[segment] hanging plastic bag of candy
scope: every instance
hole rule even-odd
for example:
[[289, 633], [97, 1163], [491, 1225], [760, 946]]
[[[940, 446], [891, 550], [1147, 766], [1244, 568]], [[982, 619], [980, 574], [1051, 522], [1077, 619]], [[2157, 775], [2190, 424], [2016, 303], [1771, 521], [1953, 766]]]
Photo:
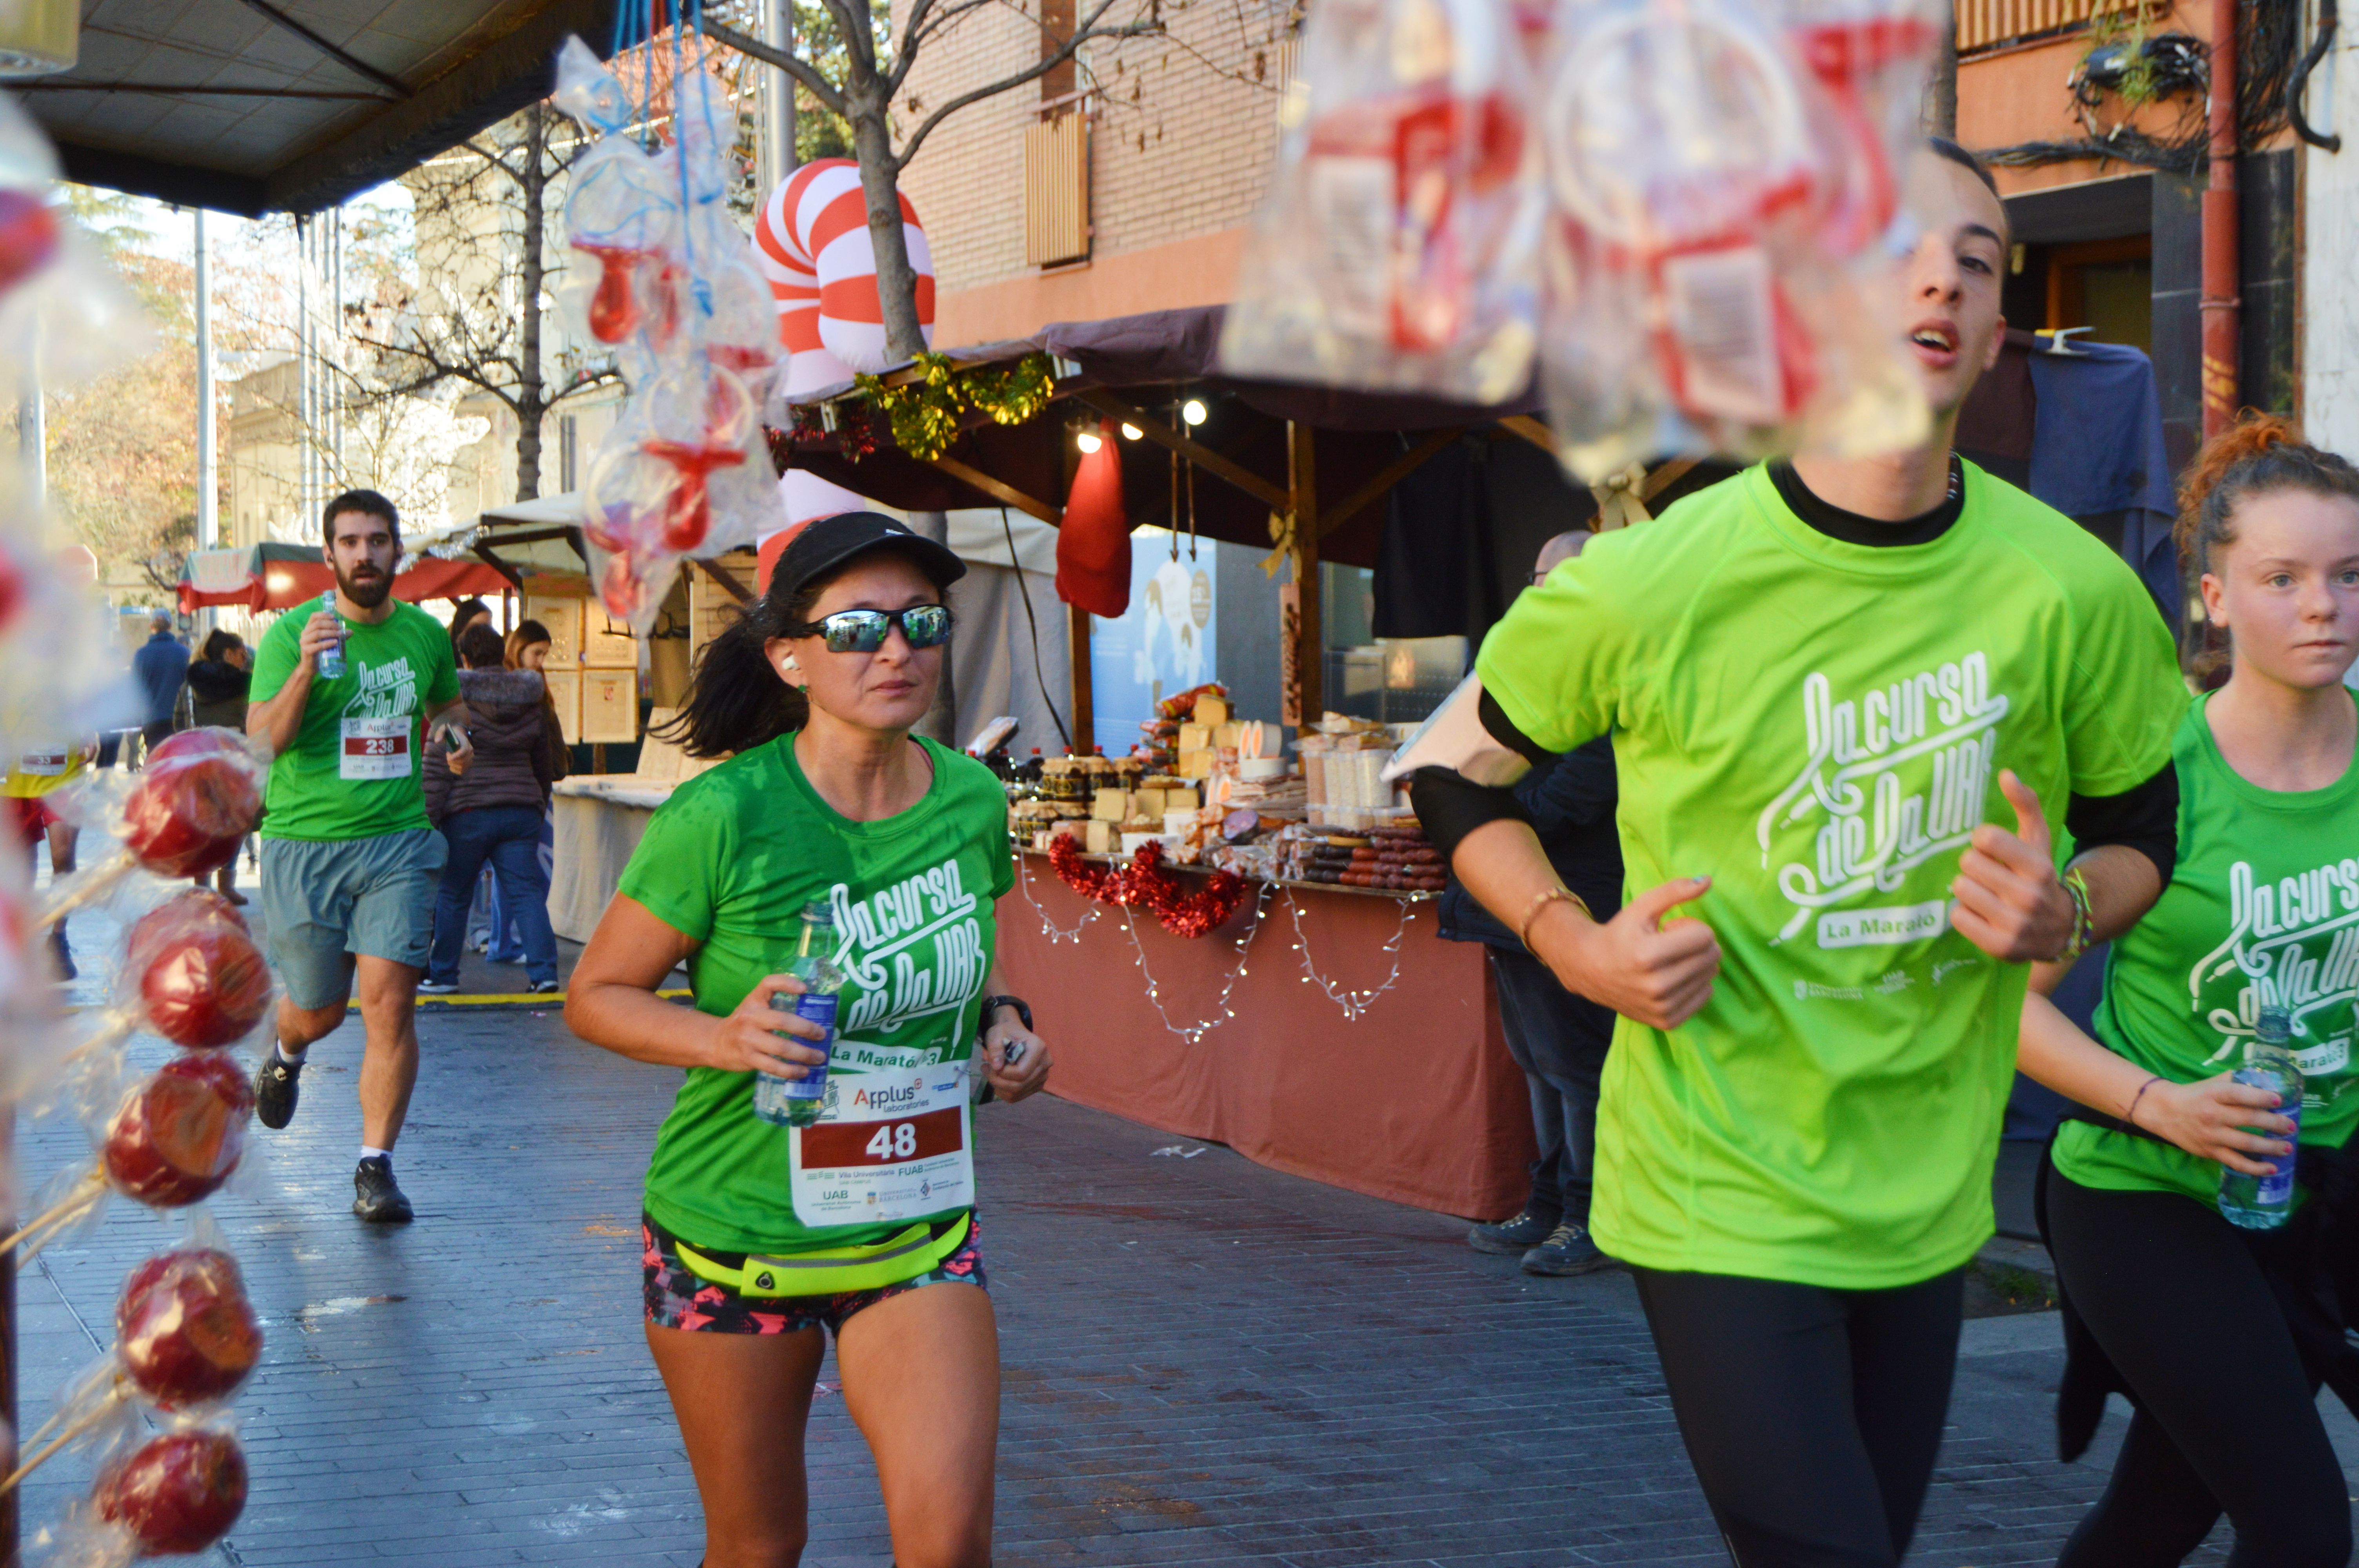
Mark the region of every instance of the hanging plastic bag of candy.
[[[1802, 447], [1853, 453], [1889, 449], [1923, 438], [1928, 416], [1886, 304], [1897, 201], [1875, 194], [1875, 168], [1892, 167], [1887, 127], [1870, 124], [1866, 88], [1840, 112], [1806, 60], [1782, 11], [1729, 0], [1564, 0], [1558, 13], [1554, 55], [1541, 89], [1538, 124], [1552, 201], [1543, 370], [1562, 456], [1585, 481], [1677, 450], [1752, 457]], [[1870, 74], [1884, 92], [1906, 70], [1906, 56]]]
[[1222, 340], [1223, 368], [1233, 374], [1437, 395], [1479, 405], [1501, 402], [1523, 390], [1528, 377], [1538, 308], [1540, 209], [1526, 120], [1525, 37], [1506, 0], [1332, 0], [1310, 8], [1297, 78], [1308, 92], [1292, 104], [1276, 175], [1248, 244]]
[[647, 634], [685, 557], [709, 557], [753, 543], [779, 508], [758, 412], [777, 359], [775, 320], [767, 288], [727, 210], [722, 118], [730, 107], [701, 70], [682, 75], [674, 86], [674, 141], [651, 155], [618, 131], [625, 102], [619, 84], [576, 38], [560, 56], [559, 103], [603, 136], [586, 157], [595, 183], [578, 175], [566, 213], [573, 247], [600, 259], [599, 282], [570, 286], [592, 337], [614, 344], [632, 396], [591, 458], [584, 531], [602, 601], [610, 612]]

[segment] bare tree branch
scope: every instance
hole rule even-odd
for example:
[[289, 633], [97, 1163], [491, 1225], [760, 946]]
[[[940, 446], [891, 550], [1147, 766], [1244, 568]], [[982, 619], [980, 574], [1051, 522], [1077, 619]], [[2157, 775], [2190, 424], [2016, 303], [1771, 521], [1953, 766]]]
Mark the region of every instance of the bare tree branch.
[[901, 148], [892, 160], [896, 177], [911, 161], [923, 141], [939, 124], [960, 109], [1036, 80], [1060, 64], [1074, 58], [1081, 46], [1094, 39], [1129, 38], [1159, 34], [1164, 30], [1161, 22], [1151, 20], [1130, 23], [1114, 27], [1099, 27], [1095, 24], [1119, 0], [1102, 0], [1088, 18], [1060, 48], [1026, 70], [958, 95], [930, 114], [905, 138]]
[[840, 92], [806, 61], [772, 47], [720, 22], [707, 18], [704, 24], [705, 34], [713, 40], [788, 73], [832, 114], [848, 117], [849, 107]]

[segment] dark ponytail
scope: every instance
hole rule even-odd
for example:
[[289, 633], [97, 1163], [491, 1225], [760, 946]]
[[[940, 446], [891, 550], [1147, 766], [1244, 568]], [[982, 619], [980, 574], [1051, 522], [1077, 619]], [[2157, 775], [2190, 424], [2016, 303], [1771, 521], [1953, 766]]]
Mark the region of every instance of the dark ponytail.
[[826, 584], [823, 580], [808, 583], [782, 603], [770, 592], [744, 606], [736, 619], [707, 644], [696, 665], [687, 697], [674, 719], [650, 731], [698, 759], [715, 759], [749, 751], [806, 726], [810, 707], [803, 692], [783, 680], [765, 652], [767, 641], [807, 632], [809, 617]]

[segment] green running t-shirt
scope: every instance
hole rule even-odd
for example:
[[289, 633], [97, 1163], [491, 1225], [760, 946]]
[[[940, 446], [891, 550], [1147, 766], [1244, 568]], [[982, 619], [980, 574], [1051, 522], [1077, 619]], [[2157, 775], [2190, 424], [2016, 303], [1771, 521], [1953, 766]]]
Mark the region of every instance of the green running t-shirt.
[[[888, 819], [860, 823], [839, 815], [810, 785], [797, 762], [791, 733], [746, 752], [680, 785], [652, 818], [620, 881], [619, 891], [700, 945], [688, 964], [698, 1011], [726, 1017], [765, 976], [786, 972], [808, 902], [832, 905], [848, 982], [841, 994], [830, 1089], [840, 1090], [865, 1067], [958, 1065], [972, 1057], [979, 1007], [996, 949], [994, 903], [1014, 886], [1014, 869], [1003, 787], [979, 762], [924, 741], [934, 779], [919, 803]], [[646, 1207], [658, 1222], [691, 1245], [777, 1255], [881, 1242], [921, 1217], [938, 1219], [962, 1213], [967, 1203], [897, 1223], [811, 1227], [798, 1218], [790, 1194], [789, 1130], [758, 1119], [753, 1109], [755, 1074], [691, 1067], [658, 1134], [647, 1181]]]
[[[347, 841], [429, 827], [421, 787], [423, 714], [458, 696], [457, 670], [447, 630], [421, 609], [397, 600], [391, 615], [380, 623], [345, 622], [345, 674], [332, 680], [314, 677], [294, 741], [272, 762], [261, 836], [266, 838], [312, 841]], [[256, 706], [278, 695], [299, 665], [300, 636], [317, 604], [296, 607], [279, 615], [259, 641], [251, 683], [250, 698]]]
[[1617, 817], [1631, 895], [1694, 874], [1715, 879], [1702, 900], [1674, 913], [1708, 922], [1723, 954], [1712, 1000], [1668, 1033], [1620, 1020], [1603, 1076], [1592, 1227], [1602, 1249], [1633, 1264], [1858, 1289], [1900, 1287], [1962, 1265], [1994, 1231], [1989, 1188], [2028, 970], [1993, 960], [1951, 927], [1949, 890], [1973, 827], [1986, 819], [2014, 827], [1996, 773], [2011, 767], [2038, 791], [2050, 821], [2060, 824], [2069, 793], [2117, 795], [2160, 771], [2186, 697], [2167, 630], [2137, 579], [2101, 543], [2044, 504], [1965, 464], [1962, 514], [1934, 542], [1871, 547], [1829, 538], [1793, 515], [1761, 467], [1680, 501], [1657, 520], [1603, 535], [1519, 599], [1485, 640], [1476, 665], [1484, 687], [1525, 735], [1558, 752], [1611, 731], [1622, 784]]
[[[2182, 1084], [2240, 1066], [2262, 1005], [2286, 1006], [2305, 1083], [2299, 1143], [2341, 1148], [2359, 1124], [2359, 1080], [2354, 1076], [2354, 987], [2359, 979], [2359, 764], [2325, 789], [2299, 792], [2269, 791], [2237, 775], [2221, 754], [2208, 722], [2208, 697], [2188, 711], [2174, 747], [2180, 796], [2177, 860], [2171, 881], [2151, 912], [2112, 946], [2094, 1031], [2108, 1047], [2151, 1073]], [[2105, 1189], [2180, 1192], [2208, 1205], [2216, 1202], [2222, 1167], [2166, 1143], [2069, 1120], [2060, 1129], [2052, 1155], [2059, 1171], [2084, 1185]]]

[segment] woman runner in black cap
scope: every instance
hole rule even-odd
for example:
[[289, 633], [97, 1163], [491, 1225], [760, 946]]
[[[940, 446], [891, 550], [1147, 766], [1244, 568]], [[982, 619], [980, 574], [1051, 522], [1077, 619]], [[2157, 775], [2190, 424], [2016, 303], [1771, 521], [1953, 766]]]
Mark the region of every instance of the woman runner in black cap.
[[[972, 1098], [1023, 1098], [1043, 1086], [1049, 1064], [1022, 1001], [998, 993], [993, 904], [1014, 882], [1002, 789], [978, 762], [909, 732], [930, 708], [951, 626], [943, 589], [965, 569], [952, 553], [879, 514], [861, 512], [815, 521], [783, 551], [765, 594], [706, 650], [674, 734], [692, 755], [732, 759], [680, 786], [654, 817], [572, 978], [566, 1019], [581, 1038], [631, 1058], [688, 1071], [650, 1162], [643, 1221], [647, 1336], [679, 1421], [707, 1518], [706, 1568], [780, 1568], [797, 1562], [808, 1533], [802, 1435], [828, 1331], [834, 1333], [846, 1403], [875, 1455], [897, 1563], [903, 1568], [970, 1568], [989, 1562], [999, 1381], [996, 1338], [976, 1231], [969, 1115]], [[788, 970], [806, 928], [842, 976], [832, 1053], [813, 1048], [825, 1028], [772, 1006], [806, 989]], [[782, 1125], [756, 1112], [779, 1110], [824, 1063], [825, 1094], [809, 1125]], [[683, 1012], [653, 993], [679, 963], [689, 965], [696, 1011]]]

